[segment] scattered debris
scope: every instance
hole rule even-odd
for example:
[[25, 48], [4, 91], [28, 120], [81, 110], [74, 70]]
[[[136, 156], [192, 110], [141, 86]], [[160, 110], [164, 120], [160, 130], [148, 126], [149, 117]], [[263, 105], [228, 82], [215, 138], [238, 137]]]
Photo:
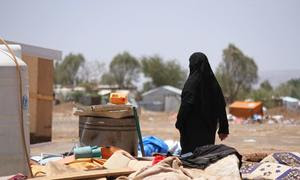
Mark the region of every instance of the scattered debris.
[[251, 143], [255, 143], [257, 141], [254, 139], [245, 139], [244, 142]]

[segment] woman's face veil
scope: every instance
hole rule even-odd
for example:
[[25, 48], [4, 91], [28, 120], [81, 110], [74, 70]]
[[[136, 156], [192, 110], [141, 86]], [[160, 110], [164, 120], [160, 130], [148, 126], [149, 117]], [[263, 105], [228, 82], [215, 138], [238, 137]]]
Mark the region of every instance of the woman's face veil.
[[210, 66], [207, 58], [206, 55], [200, 52], [196, 52], [198, 53], [193, 53], [190, 57], [189, 61], [190, 75], [196, 72], [202, 76], [202, 78], [211, 78], [211, 76], [214, 76]]
[[[211, 98], [207, 101], [212, 101], [212, 99], [214, 102], [221, 101], [223, 102], [217, 104], [220, 104], [225, 105], [224, 97], [222, 93], [221, 89], [213, 72], [208, 61], [208, 59], [205, 54], [204, 54], [200, 52], [196, 52], [191, 55], [189, 60], [189, 64], [190, 72], [189, 77], [185, 84], [183, 91], [188, 91], [192, 94], [193, 98], [192, 98], [194, 103], [196, 97], [198, 97], [202, 99]], [[199, 97], [199, 96], [200, 91], [201, 92], [205, 93]]]

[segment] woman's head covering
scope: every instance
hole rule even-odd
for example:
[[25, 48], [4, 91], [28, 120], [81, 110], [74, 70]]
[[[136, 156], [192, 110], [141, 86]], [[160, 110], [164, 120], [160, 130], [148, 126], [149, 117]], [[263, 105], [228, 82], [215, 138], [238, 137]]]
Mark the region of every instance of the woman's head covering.
[[206, 55], [200, 52], [196, 52], [190, 56], [189, 63], [190, 73], [182, 91], [182, 101], [193, 104], [200, 103], [208, 108], [212, 106], [217, 107], [224, 108], [225, 102], [223, 94], [221, 88], [216, 79], [208, 61]]

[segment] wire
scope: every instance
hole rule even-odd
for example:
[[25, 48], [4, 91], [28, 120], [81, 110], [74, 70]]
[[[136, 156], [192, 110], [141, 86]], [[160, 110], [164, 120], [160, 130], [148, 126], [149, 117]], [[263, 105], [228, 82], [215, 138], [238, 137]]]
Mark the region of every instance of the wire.
[[19, 106], [18, 110], [19, 116], [20, 125], [22, 140], [22, 142], [24, 150], [25, 157], [30, 174], [29, 178], [33, 177], [33, 175], [30, 164], [29, 151], [26, 145], [25, 135], [24, 126], [23, 112], [22, 103], [22, 96], [23, 92], [22, 87], [22, 81], [20, 67], [18, 62], [14, 53], [3, 38], [0, 37], [0, 41], [5, 45], [11, 55], [12, 56], [8, 56], [12, 59], [16, 65], [17, 83], [18, 84], [19, 96], [18, 106]]

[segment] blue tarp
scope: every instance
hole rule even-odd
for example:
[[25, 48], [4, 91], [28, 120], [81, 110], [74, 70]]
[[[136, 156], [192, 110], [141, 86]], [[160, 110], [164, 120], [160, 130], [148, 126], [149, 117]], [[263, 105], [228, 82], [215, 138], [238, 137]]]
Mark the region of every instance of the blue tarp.
[[153, 153], [167, 153], [168, 151], [168, 145], [162, 140], [154, 136], [148, 136], [143, 138], [143, 142], [145, 154], [145, 156], [152, 156]]

